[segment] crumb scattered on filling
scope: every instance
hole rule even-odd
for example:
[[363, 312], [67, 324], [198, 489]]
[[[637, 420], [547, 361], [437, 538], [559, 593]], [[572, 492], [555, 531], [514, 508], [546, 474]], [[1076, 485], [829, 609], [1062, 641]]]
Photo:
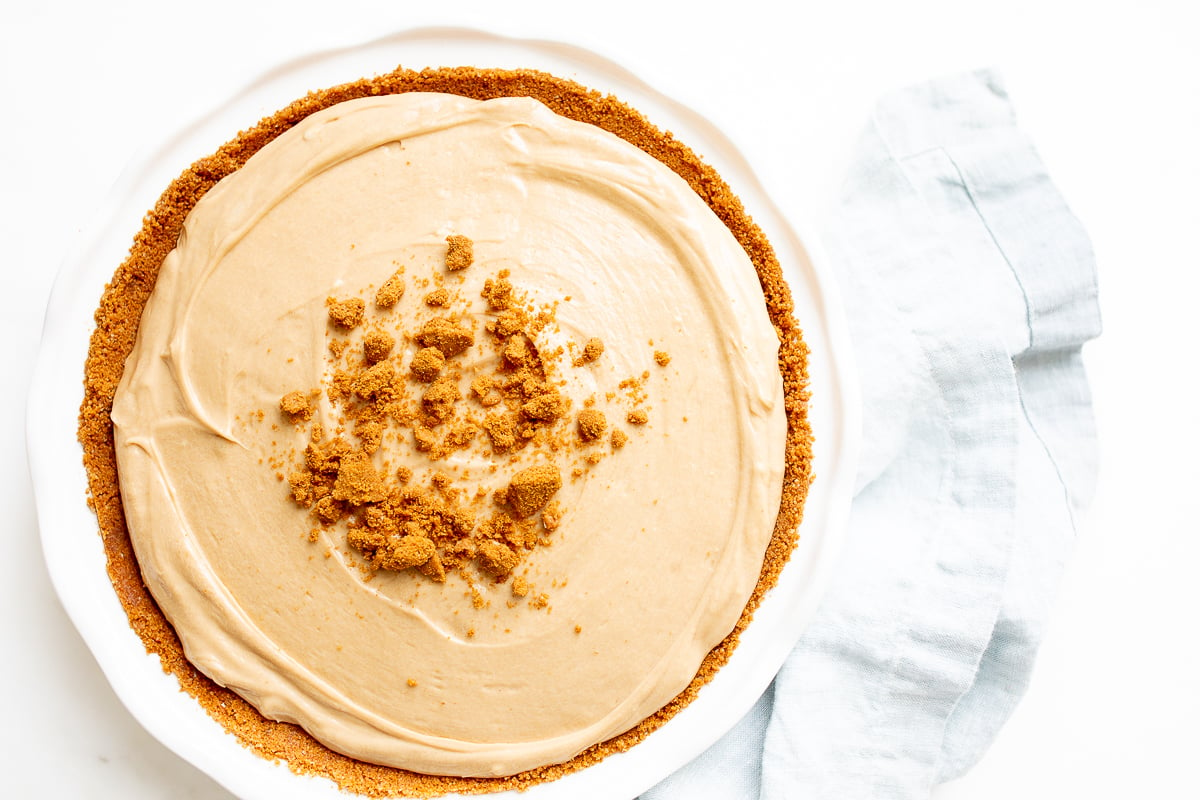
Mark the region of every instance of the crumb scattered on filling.
[[359, 298], [351, 298], [344, 300], [338, 300], [332, 297], [327, 299], [328, 314], [331, 320], [340, 327], [349, 329], [358, 326], [363, 319], [365, 308], [365, 302]]
[[405, 285], [400, 272], [396, 272], [384, 282], [384, 283], [377, 291], [375, 297], [375, 302], [376, 306], [382, 309], [388, 309], [394, 307], [405, 292]]
[[390, 334], [383, 331], [372, 331], [365, 336], [363, 341], [364, 351], [364, 356], [368, 363], [374, 364], [388, 357], [395, 344], [395, 338]]
[[[433, 314], [394, 312], [403, 288], [398, 271], [376, 292], [374, 312], [358, 297], [327, 300], [332, 332], [346, 335], [332, 341], [325, 385], [293, 390], [280, 399], [280, 410], [298, 427], [314, 417], [309, 397], [324, 393], [335, 416], [307, 427], [307, 439], [287, 480], [293, 502], [309, 510], [315, 525], [308, 538], [319, 542], [318, 532], [345, 530], [345, 542], [360, 556], [363, 571], [407, 571], [439, 583], [456, 570], [471, 587], [472, 605], [487, 604], [474, 583], [482, 577], [499, 583], [509, 579], [531, 551], [548, 545], [569, 515], [557, 496], [563, 486], [562, 463], [574, 459], [573, 479], [602, 462], [606, 452], [591, 446], [609, 431], [609, 421], [591, 396], [577, 414], [571, 414], [572, 400], [561, 391], [560, 369], [568, 368], [561, 347], [548, 352], [537, 344], [541, 332], [556, 324], [555, 303], [536, 305], [514, 282], [507, 268], [485, 278], [479, 304], [450, 291], [434, 264], [428, 279], [438, 286], [422, 298]], [[456, 467], [438, 471], [433, 466], [455, 452], [472, 448], [490, 457], [491, 472], [471, 475]], [[469, 237], [448, 236], [444, 267], [457, 272], [473, 263], [474, 247]], [[433, 473], [418, 479], [408, 467], [390, 471], [387, 458], [408, 453], [421, 455]], [[526, 576], [512, 586], [514, 598], [528, 597], [531, 608], [549, 608], [548, 594], [531, 592]], [[570, 367], [596, 362], [605, 349], [599, 338], [590, 338]], [[614, 449], [626, 444], [629, 435], [614, 429]], [[625, 397], [635, 407], [644, 397]]]
[[313, 411], [306, 396], [301, 391], [294, 391], [282, 396], [280, 403], [281, 411], [289, 417], [293, 422], [306, 421], [312, 417]]
[[444, 287], [441, 287], [425, 295], [424, 302], [427, 306], [436, 307], [442, 307], [449, 304], [450, 296], [449, 290]]
[[604, 351], [604, 344], [600, 338], [595, 337], [587, 339], [580, 353], [576, 358], [574, 362], [575, 366], [580, 366], [597, 361], [602, 355]]
[[447, 248], [445, 259], [445, 267], [451, 271], [458, 271], [469, 267], [473, 262], [473, 241], [464, 235], [451, 235], [446, 238]]
[[607, 429], [607, 421], [605, 415], [600, 411], [593, 408], [586, 408], [579, 412], [577, 419], [578, 430], [580, 438], [586, 441], [592, 441], [601, 437]]

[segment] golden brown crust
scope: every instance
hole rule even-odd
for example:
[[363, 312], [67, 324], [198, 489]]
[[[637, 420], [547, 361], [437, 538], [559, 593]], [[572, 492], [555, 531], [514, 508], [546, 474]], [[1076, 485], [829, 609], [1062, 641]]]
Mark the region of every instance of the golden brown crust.
[[[813, 479], [808, 405], [807, 348], [794, 318], [791, 296], [772, 248], [725, 182], [688, 148], [622, 103], [572, 82], [534, 71], [447, 68], [418, 71], [400, 70], [311, 93], [265, 119], [188, 168], [170, 184], [145, 219], [128, 256], [106, 287], [97, 310], [85, 370], [85, 394], [80, 413], [78, 434], [89, 479], [90, 503], [96, 514], [107, 557], [107, 570], [133, 629], [161, 663], [219, 724], [264, 758], [284, 761], [294, 772], [327, 777], [346, 790], [373, 797], [430, 797], [450, 792], [481, 794], [528, 787], [588, 767], [615, 752], [627, 751], [685, 707], [728, 659], [764, 594], [775, 582], [794, 549], [808, 487]], [[262, 146], [310, 114], [337, 103], [365, 96], [412, 91], [445, 92], [478, 99], [512, 96], [531, 96], [565, 117], [594, 124], [617, 135], [661, 161], [687, 181], [734, 234], [755, 266], [780, 343], [779, 360], [783, 378], [788, 429], [782, 503], [756, 588], [732, 633], [708, 654], [690, 685], [667, 705], [625, 733], [591, 747], [565, 764], [545, 766], [505, 778], [465, 778], [430, 776], [361, 762], [326, 749], [296, 725], [268, 720], [238, 695], [215, 684], [187, 662], [176, 634], [143, 584], [127, 531], [119, 489], [110, 411], [126, 358], [134, 344], [141, 314], [165, 257], [174, 248], [187, 213], [216, 182], [237, 169]], [[402, 285], [397, 278], [381, 305], [387, 305]]]

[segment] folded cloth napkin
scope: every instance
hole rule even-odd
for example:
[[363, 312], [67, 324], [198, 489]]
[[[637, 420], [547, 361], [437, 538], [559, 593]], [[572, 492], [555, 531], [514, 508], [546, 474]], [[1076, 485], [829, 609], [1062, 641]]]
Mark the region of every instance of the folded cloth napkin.
[[848, 534], [839, 569], [815, 619], [764, 696], [736, 728], [700, 757], [642, 796], [646, 800], [685, 798], [925, 798], [935, 784], [962, 774], [978, 760], [1023, 694], [1076, 524], [1094, 488], [1096, 450], [1089, 392], [1080, 356], [1082, 344], [1100, 333], [1093, 252], [1086, 234], [1050, 180], [1029, 139], [1018, 130], [1005, 92], [996, 74], [981, 70], [888, 94], [877, 107], [836, 207], [826, 245], [842, 286], [863, 389], [863, 450]]

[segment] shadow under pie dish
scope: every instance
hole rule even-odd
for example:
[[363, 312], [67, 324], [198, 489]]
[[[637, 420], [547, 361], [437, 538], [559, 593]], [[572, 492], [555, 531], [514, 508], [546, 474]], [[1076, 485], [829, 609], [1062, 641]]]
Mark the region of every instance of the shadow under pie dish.
[[496, 791], [552, 779], [635, 744], [684, 706], [721, 665], [790, 552], [811, 475], [804, 345], [773, 250], [720, 178], [682, 145], [618, 102], [542, 73], [454, 69], [395, 73], [310, 94], [196, 163], [167, 189], [100, 302], [79, 431], [114, 584], [136, 632], [211, 715], [253, 750], [356, 791], [372, 794]]

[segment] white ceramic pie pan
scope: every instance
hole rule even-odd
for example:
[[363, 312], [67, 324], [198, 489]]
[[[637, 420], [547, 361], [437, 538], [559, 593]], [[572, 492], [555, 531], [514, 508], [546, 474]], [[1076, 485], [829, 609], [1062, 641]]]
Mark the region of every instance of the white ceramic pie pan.
[[833, 280], [813, 251], [813, 238], [799, 236], [766, 195], [745, 157], [710, 123], [602, 57], [570, 45], [507, 38], [463, 29], [426, 29], [401, 33], [368, 43], [302, 57], [268, 72], [218, 109], [184, 127], [170, 141], [130, 163], [106, 204], [107, 213], [86, 230], [60, 269], [50, 300], [28, 407], [28, 447], [42, 541], [49, 573], [63, 604], [118, 696], [138, 721], [162, 743], [242, 798], [347, 798], [329, 780], [302, 777], [243, 748], [165, 673], [132, 631], [107, 576], [96, 519], [86, 505], [86, 477], [76, 433], [85, 358], [95, 310], [105, 285], [125, 256], [144, 215], [172, 179], [197, 158], [211, 152], [237, 132], [310, 90], [389, 71], [395, 67], [460, 66], [540, 69], [617, 96], [690, 146], [722, 175], [772, 242], [793, 292], [797, 316], [810, 349], [811, 423], [815, 432], [815, 482], [808, 497], [798, 547], [728, 663], [689, 706], [635, 748], [556, 781], [535, 786], [519, 796], [531, 800], [562, 798], [617, 800], [639, 794], [705, 750], [745, 714], [768, 685], [813, 614], [830, 573], [849, 510], [859, 430], [859, 400], [845, 324]]

